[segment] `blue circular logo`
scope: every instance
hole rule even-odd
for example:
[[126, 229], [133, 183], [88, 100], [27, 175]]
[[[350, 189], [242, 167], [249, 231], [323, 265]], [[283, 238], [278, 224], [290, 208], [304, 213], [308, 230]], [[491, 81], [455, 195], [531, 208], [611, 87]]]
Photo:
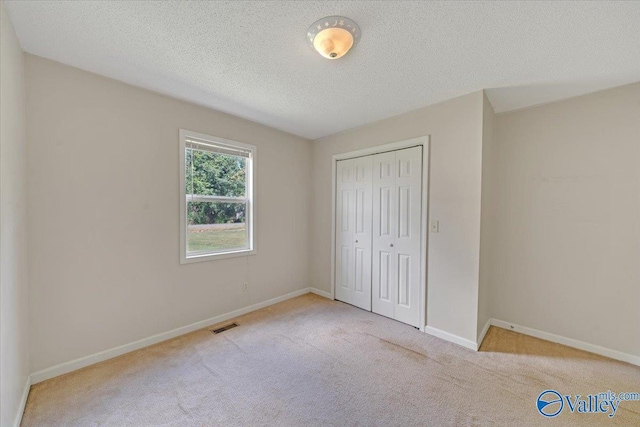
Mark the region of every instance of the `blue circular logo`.
[[562, 397], [557, 391], [553, 390], [546, 390], [539, 395], [537, 399], [537, 408], [540, 414], [546, 417], [556, 417], [563, 410], [564, 404]]

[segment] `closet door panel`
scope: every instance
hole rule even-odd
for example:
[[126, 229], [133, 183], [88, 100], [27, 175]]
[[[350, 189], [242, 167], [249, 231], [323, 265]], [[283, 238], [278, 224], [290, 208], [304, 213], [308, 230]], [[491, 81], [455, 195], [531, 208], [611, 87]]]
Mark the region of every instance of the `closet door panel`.
[[395, 319], [419, 328], [421, 249], [422, 179], [422, 146], [396, 151], [396, 173], [395, 180], [397, 195], [397, 208], [395, 244], [397, 270], [395, 271], [397, 283], [394, 314]]
[[354, 274], [355, 268], [354, 245], [353, 245], [355, 229], [355, 201], [353, 185], [355, 178], [355, 162], [352, 160], [337, 161], [336, 178], [336, 230], [336, 266], [335, 289], [335, 298], [344, 302], [351, 303], [354, 286]]
[[354, 164], [355, 178], [353, 183], [354, 201], [354, 231], [353, 235], [354, 247], [354, 286], [351, 304], [370, 311], [371, 309], [372, 265], [371, 261], [372, 251], [372, 209], [373, 205], [372, 194], [373, 160], [372, 156], [353, 159]]
[[373, 246], [372, 311], [388, 317], [394, 317], [394, 308], [396, 301], [397, 283], [395, 249], [394, 247], [397, 223], [394, 219], [397, 215], [396, 199], [397, 195], [395, 180], [396, 171], [395, 152], [373, 155]]

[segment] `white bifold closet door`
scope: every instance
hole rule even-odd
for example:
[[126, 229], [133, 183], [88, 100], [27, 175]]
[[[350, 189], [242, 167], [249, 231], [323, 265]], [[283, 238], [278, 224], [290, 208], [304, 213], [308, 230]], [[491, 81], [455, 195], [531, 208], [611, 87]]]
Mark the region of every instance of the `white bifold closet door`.
[[336, 172], [336, 274], [335, 298], [358, 307], [419, 327], [420, 318], [421, 236], [422, 186], [422, 147], [414, 147], [385, 153], [338, 161]]
[[372, 311], [419, 328], [420, 313], [421, 225], [422, 195], [422, 147], [415, 147], [401, 150], [373, 155], [373, 204]]
[[336, 299], [346, 302], [371, 312], [372, 267], [371, 263], [372, 245], [372, 170], [373, 160], [372, 155], [353, 159], [337, 161], [336, 224]]

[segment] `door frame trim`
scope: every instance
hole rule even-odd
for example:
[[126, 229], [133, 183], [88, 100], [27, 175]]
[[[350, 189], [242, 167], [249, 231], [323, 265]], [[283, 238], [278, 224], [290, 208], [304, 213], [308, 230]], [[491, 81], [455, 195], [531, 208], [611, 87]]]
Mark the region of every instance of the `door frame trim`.
[[428, 248], [428, 211], [430, 140], [430, 134], [419, 137], [343, 153], [332, 155], [332, 205], [331, 210], [332, 214], [331, 223], [331, 299], [335, 301], [336, 265], [336, 253], [335, 249], [336, 239], [336, 176], [337, 164], [338, 160], [344, 160], [419, 146], [423, 146], [422, 177], [422, 201], [421, 224], [421, 273], [420, 318], [419, 329], [424, 332], [426, 324], [427, 270]]

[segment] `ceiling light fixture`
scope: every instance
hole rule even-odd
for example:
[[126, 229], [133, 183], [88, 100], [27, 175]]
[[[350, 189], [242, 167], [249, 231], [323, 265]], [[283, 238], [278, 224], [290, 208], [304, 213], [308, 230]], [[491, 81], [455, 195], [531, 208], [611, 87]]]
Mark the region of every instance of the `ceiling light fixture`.
[[360, 39], [360, 28], [354, 21], [348, 18], [340, 16], [329, 16], [321, 19], [313, 23], [309, 29], [307, 35], [307, 40], [312, 47], [325, 58], [332, 59], [337, 59], [345, 55]]

